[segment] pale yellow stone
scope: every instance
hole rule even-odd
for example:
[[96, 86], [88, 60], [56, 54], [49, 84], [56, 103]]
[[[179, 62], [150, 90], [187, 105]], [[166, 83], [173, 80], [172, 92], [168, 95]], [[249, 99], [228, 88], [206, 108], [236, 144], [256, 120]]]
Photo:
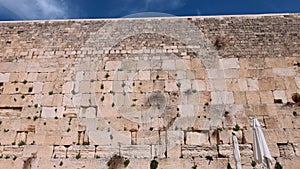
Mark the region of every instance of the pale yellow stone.
[[186, 143], [189, 145], [202, 145], [209, 144], [208, 136], [208, 132], [187, 132], [186, 135], [187, 139], [186, 137]]

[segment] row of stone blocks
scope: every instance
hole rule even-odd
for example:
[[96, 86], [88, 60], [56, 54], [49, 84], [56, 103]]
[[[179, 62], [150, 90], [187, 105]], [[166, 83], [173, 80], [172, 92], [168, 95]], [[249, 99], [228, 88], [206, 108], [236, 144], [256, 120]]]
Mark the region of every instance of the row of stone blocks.
[[[111, 161], [115, 156], [119, 156], [130, 161], [132, 167], [140, 165], [144, 166], [149, 165], [151, 160], [157, 158], [158, 163], [163, 163], [170, 160], [184, 162], [188, 166], [193, 164], [199, 167], [202, 166], [209, 168], [213, 167], [218, 168], [223, 168], [229, 163], [232, 165], [236, 164], [233, 160], [233, 146], [228, 144], [224, 145], [214, 146], [203, 146], [199, 145], [195, 146], [182, 146], [178, 145], [168, 152], [169, 155], [157, 156], [156, 152], [163, 151], [161, 145], [121, 145], [113, 147], [111, 146], [94, 146], [90, 145], [72, 146], [40, 146], [36, 145], [14, 146], [0, 146], [0, 160], [3, 167], [9, 165], [13, 166], [22, 165], [24, 166], [28, 160], [38, 160], [36, 161], [30, 161], [30, 165], [39, 165], [39, 168], [43, 168], [45, 164], [44, 163], [52, 164], [52, 166], [61, 167], [65, 164], [72, 162], [76, 164], [79, 163], [90, 162], [94, 163], [101, 162], [107, 165], [108, 161]], [[280, 153], [277, 157], [277, 161], [283, 160], [283, 166], [290, 168], [294, 166], [288, 163], [290, 159], [294, 163], [296, 162], [292, 160], [296, 160], [300, 158], [299, 144], [279, 144]], [[253, 160], [252, 144], [240, 144], [239, 149], [240, 147], [243, 168], [250, 168]], [[298, 148], [295, 153], [294, 147]], [[143, 164], [138, 163], [138, 161], [143, 162]], [[102, 165], [105, 169], [107, 166]], [[10, 162], [12, 164], [6, 164]]]

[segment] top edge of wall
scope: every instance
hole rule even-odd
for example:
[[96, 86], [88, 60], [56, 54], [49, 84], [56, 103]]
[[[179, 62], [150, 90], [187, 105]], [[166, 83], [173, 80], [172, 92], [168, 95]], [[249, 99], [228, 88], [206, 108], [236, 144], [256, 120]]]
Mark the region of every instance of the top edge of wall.
[[168, 17], [170, 16], [164, 17], [149, 17], [129, 18], [109, 18], [89, 19], [69, 19], [41, 20], [28, 20], [8, 21], [0, 21], [0, 25], [2, 23], [29, 23], [33, 22], [38, 23], [42, 23], [49, 22], [47, 23], [58, 22], [69, 22], [69, 21], [73, 22], [92, 21], [99, 21], [118, 20], [150, 20], [169, 19], [198, 19], [213, 18], [217, 19], [234, 18], [257, 18], [269, 16], [270, 17], [274, 16], [279, 17], [291, 17], [293, 16], [300, 17], [300, 13], [274, 13], [270, 14], [248, 14], [228, 15], [221, 15], [201, 16], [178, 16]]

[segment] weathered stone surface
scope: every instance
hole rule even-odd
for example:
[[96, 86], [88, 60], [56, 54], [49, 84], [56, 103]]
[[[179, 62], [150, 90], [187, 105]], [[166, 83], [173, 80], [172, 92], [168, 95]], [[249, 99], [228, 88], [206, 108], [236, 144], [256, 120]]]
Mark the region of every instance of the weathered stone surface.
[[[236, 133], [239, 141], [243, 168], [251, 168], [253, 139], [252, 118], [257, 117], [260, 122], [272, 156], [277, 158], [284, 168], [292, 168], [298, 165], [300, 134], [299, 104], [291, 97], [300, 90], [299, 65], [299, 14], [272, 15], [165, 18], [124, 19], [108, 20], [37, 21], [21, 22], [0, 22], [0, 116], [0, 168], [20, 168], [31, 159], [31, 168], [107, 168], [107, 163], [115, 154], [130, 160], [129, 168], [149, 168], [151, 160], [155, 158], [159, 163], [158, 168], [191, 168], [197, 164], [197, 168], [223, 168], [229, 163], [234, 166], [232, 147], [232, 133], [237, 124], [240, 128]], [[236, 30], [243, 27], [243, 31]], [[213, 161], [208, 160], [212, 156]]]
[[187, 132], [186, 135], [186, 144], [191, 145], [205, 145], [209, 144], [208, 131], [201, 131], [203, 132], [199, 131], [201, 132]]
[[217, 149], [217, 147], [215, 146], [189, 146], [185, 145], [183, 146], [182, 147], [182, 153], [183, 157], [187, 158], [196, 157], [200, 157], [205, 158], [207, 156], [216, 156], [218, 154]]

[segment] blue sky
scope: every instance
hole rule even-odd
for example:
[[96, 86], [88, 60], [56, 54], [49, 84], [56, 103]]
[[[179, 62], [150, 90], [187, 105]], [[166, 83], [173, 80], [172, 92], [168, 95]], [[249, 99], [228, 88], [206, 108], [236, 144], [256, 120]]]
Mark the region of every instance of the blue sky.
[[156, 12], [165, 13], [178, 16], [213, 15], [245, 14], [276, 13], [293, 13], [300, 12], [300, 0], [0, 0], [0, 20], [25, 20], [48, 19], [63, 19], [86, 18], [120, 18], [131, 14], [145, 12]]

